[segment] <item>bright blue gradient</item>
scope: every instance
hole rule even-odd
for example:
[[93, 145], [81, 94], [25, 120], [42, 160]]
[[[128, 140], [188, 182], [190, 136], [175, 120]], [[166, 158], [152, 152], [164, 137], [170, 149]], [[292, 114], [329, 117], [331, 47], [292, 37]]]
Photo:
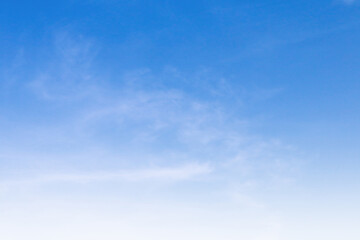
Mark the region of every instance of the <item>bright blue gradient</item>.
[[0, 240], [95, 239], [251, 239], [310, 239], [359, 239], [360, 210], [359, 206], [360, 138], [360, 2], [355, 0], [283, 1], [113, 1], [88, 0], [36, 1], [1, 1], [0, 9]]

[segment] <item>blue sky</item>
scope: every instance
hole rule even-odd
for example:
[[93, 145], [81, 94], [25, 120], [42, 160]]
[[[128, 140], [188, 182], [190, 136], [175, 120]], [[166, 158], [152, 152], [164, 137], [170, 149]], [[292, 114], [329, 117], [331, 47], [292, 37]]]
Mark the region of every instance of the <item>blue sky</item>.
[[0, 238], [5, 240], [36, 239], [82, 239], [86, 240], [109, 239], [246, 239], [250, 240], [321, 239], [359, 239], [359, 190], [360, 82], [360, 2], [355, 0], [283, 1], [132, 1], [96, 0], [36, 1], [1, 1], [0, 9]]

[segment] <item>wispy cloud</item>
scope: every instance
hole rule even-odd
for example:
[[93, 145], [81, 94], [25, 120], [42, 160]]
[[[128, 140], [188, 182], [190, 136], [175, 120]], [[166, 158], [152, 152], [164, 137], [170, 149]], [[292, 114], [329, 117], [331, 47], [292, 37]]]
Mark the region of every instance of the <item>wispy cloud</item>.
[[78, 100], [90, 95], [93, 97], [96, 91], [96, 80], [93, 69], [93, 61], [98, 51], [93, 41], [80, 35], [71, 34], [67, 31], [58, 31], [53, 36], [52, 47], [51, 45], [49, 53], [44, 54], [48, 60], [40, 62], [40, 65], [36, 71], [34, 79], [30, 81], [29, 85], [39, 97], [49, 100], [58, 100], [65, 101]]
[[343, 3], [349, 5], [351, 5], [355, 3], [357, 1], [355, 0], [342, 0]]
[[209, 174], [214, 170], [207, 164], [202, 164], [194, 163], [176, 167], [157, 167], [145, 169], [122, 170], [116, 171], [85, 172], [69, 173], [52, 173], [38, 174], [32, 177], [12, 180], [8, 179], [0, 181], [0, 185], [2, 189], [6, 189], [14, 187], [34, 185], [44, 185], [63, 182], [77, 184], [83, 183], [106, 182], [151, 182], [155, 181], [166, 182], [188, 181], [200, 176]]
[[[46, 115], [42, 115], [46, 124], [34, 122], [31, 128], [8, 133], [7, 143], [12, 138], [17, 145], [22, 141], [22, 149], [8, 147], [3, 152], [15, 151], [22, 156], [18, 161], [19, 169], [22, 162], [35, 166], [43, 165], [42, 169], [50, 174], [34, 178], [34, 182], [76, 181], [80, 182], [95, 181], [142, 181], [148, 179], [162, 179], [177, 180], [190, 179], [199, 174], [212, 172], [207, 163], [223, 173], [221, 177], [228, 182], [245, 182], [251, 178], [261, 179], [265, 182], [273, 177], [280, 178], [292, 167], [282, 163], [293, 159], [286, 144], [252, 134], [249, 130], [252, 123], [242, 112], [246, 98], [268, 100], [280, 91], [260, 89], [258, 93], [247, 93], [242, 87], [228, 81], [223, 77], [214, 76], [211, 71], [202, 69], [193, 73], [183, 73], [174, 67], [155, 72], [145, 68], [117, 74], [109, 74], [94, 71], [92, 62], [96, 57], [96, 46], [90, 41], [82, 37], [61, 33], [56, 35], [54, 42], [54, 56], [39, 69], [43, 70], [30, 83], [31, 89], [40, 99], [42, 106], [46, 106], [54, 117], [49, 120]], [[79, 172], [76, 174], [54, 174], [51, 170], [57, 166], [65, 166]], [[120, 169], [124, 161], [135, 170], [114, 172], [108, 169]], [[81, 173], [83, 169], [94, 169], [97, 164], [102, 166], [103, 172]], [[162, 168], [157, 166], [181, 166], [193, 162], [200, 164], [176, 168]], [[104, 76], [111, 76], [110, 80]]]

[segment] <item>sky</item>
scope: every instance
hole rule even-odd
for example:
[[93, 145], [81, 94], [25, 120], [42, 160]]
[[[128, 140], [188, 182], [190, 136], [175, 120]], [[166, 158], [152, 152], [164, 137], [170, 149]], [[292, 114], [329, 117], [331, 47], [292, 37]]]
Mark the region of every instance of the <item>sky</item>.
[[255, 0], [221, 1], [109, 0], [19, 1], [0, 1], [0, 240], [116, 240], [169, 239], [180, 240], [217, 239], [272, 240], [359, 239], [360, 193], [360, 0], [281, 1]]

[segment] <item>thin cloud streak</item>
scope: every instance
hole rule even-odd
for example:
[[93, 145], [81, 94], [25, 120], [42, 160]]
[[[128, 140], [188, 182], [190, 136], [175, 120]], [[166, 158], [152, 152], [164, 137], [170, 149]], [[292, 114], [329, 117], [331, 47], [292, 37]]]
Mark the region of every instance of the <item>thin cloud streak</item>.
[[172, 182], [183, 181], [188, 181], [200, 176], [209, 174], [213, 172], [213, 169], [207, 164], [202, 164], [194, 163], [176, 167], [164, 167], [162, 168], [158, 167], [154, 168], [130, 170], [110, 171], [79, 173], [63, 173], [45, 174], [26, 179], [18, 180], [7, 180], [0, 182], [0, 186], [4, 188], [21, 185], [38, 185], [64, 182], [79, 183], [104, 182], [120, 181], [131, 182], [156, 181], [168, 181]]

